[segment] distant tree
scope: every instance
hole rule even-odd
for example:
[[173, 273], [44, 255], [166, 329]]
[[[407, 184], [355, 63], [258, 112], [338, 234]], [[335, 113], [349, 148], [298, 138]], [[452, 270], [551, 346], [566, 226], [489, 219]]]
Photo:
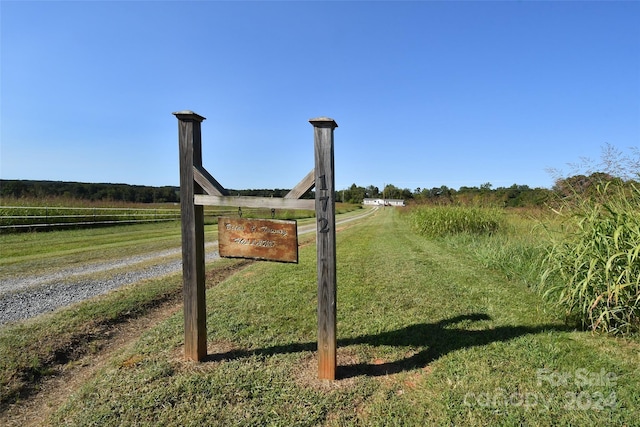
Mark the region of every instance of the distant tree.
[[53, 197], [62, 197], [81, 200], [141, 202], [145, 203], [154, 202], [175, 202], [179, 201], [178, 192], [178, 187], [167, 186], [163, 187], [139, 186], [124, 184], [94, 183], [87, 183], [52, 181], [8, 180], [0, 180], [0, 194], [5, 197], [21, 198], [26, 197], [40, 198]]
[[391, 184], [387, 184], [384, 188], [383, 193], [383, 197], [386, 199], [398, 199], [402, 198], [402, 190], [395, 186]]
[[401, 195], [400, 199], [408, 200], [412, 200], [414, 197], [413, 193], [409, 188], [405, 188], [401, 190]]
[[486, 182], [480, 186], [480, 191], [490, 191], [492, 187], [492, 184], [490, 182]]
[[603, 174], [626, 182], [640, 179], [640, 149], [637, 147], [630, 147], [626, 153], [608, 142], [601, 149], [600, 161], [585, 157], [581, 157], [579, 162], [573, 163], [569, 163], [570, 171], [567, 175], [560, 170], [551, 168], [547, 170], [554, 179], [555, 183], [562, 185], [564, 181], [578, 177], [586, 177], [587, 179], [594, 174]]
[[565, 178], [556, 179], [553, 189], [560, 197], [569, 197], [574, 195], [578, 195], [580, 196], [593, 194], [595, 191], [597, 186], [613, 180], [613, 176], [609, 174], [600, 172], [595, 172], [588, 176], [582, 175], [576, 175]]
[[370, 185], [365, 188], [365, 196], [368, 198], [376, 198], [380, 197], [380, 192], [378, 187], [376, 186]]
[[350, 203], [358, 204], [362, 203], [366, 195], [366, 190], [364, 187], [358, 186], [354, 183], [346, 190], [344, 190], [342, 195], [345, 202]]

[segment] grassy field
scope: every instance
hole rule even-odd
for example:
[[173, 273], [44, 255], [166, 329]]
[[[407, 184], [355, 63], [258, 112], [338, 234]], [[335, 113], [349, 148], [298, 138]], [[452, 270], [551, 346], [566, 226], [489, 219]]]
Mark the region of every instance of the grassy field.
[[[0, 199], [0, 233], [7, 233], [37, 230], [52, 230], [109, 226], [136, 223], [161, 222], [175, 221], [180, 219], [180, 205], [175, 203], [153, 204], [136, 204], [78, 201], [74, 201], [63, 199], [44, 200], [30, 199]], [[206, 224], [217, 224], [217, 217], [224, 216], [233, 216], [239, 213], [238, 208], [220, 207], [206, 207], [204, 211]], [[286, 209], [279, 209], [274, 214], [276, 219], [293, 219], [308, 218], [314, 216], [314, 211]], [[243, 216], [249, 218], [267, 218], [271, 216], [271, 209], [245, 208], [242, 212]], [[360, 206], [342, 203], [337, 206], [337, 212], [343, 212], [355, 210]]]
[[[83, 263], [108, 261], [120, 258], [125, 254], [129, 256], [181, 247], [180, 221], [169, 221], [160, 223], [125, 225], [114, 225], [109, 227], [87, 228], [72, 230], [57, 230], [46, 232], [0, 233], [0, 279], [16, 275], [34, 274], [34, 272], [51, 273]], [[212, 209], [207, 214], [205, 225], [205, 241], [210, 242], [217, 239], [217, 215], [224, 211], [228, 216], [231, 212]], [[313, 212], [288, 210], [278, 210], [275, 219], [296, 219], [300, 225], [313, 222]], [[337, 213], [345, 217], [363, 211], [354, 205], [340, 204], [337, 208]], [[265, 209], [245, 209], [244, 217], [255, 217], [270, 218], [272, 213]]]
[[[519, 217], [507, 218], [507, 234], [475, 237], [468, 234], [435, 239], [419, 236], [395, 209], [383, 209], [359, 225], [348, 225], [338, 235], [338, 380], [334, 382], [317, 381], [316, 338], [316, 278], [314, 245], [304, 241], [298, 265], [256, 262], [207, 291], [209, 361], [202, 363], [184, 362], [182, 355], [183, 336], [181, 312], [149, 329], [136, 343], [120, 350], [110, 363], [73, 395], [51, 416], [52, 425], [335, 425], [465, 425], [636, 425], [640, 415], [640, 343], [635, 335], [625, 339], [569, 329], [534, 289], [531, 263], [521, 271], [506, 259], [520, 252], [523, 259], [542, 249], [526, 243], [533, 223]], [[143, 287], [175, 287], [178, 276], [145, 283]], [[33, 328], [56, 324], [54, 316], [24, 325], [26, 335]], [[0, 332], [0, 351], [15, 352], [16, 348], [6, 349], [6, 330]], [[500, 254], [499, 247], [508, 247], [508, 255]], [[123, 301], [129, 291], [116, 292]]]
[[[41, 380], [55, 376], [87, 355], [99, 353], [121, 326], [133, 320], [143, 318], [168, 304], [178, 304], [181, 300], [181, 275], [176, 273], [159, 280], [144, 280], [107, 295], [46, 316], [9, 327], [0, 327], [0, 426], [6, 405], [29, 396], [40, 386]], [[128, 225], [105, 228], [23, 233], [0, 234], [0, 280], [45, 275], [72, 273], [76, 267], [99, 265], [131, 256], [147, 256], [150, 260], [105, 272], [83, 273], [70, 281], [105, 278], [111, 274], [126, 272], [157, 264], [180, 259], [180, 223], [172, 223]], [[208, 267], [208, 286], [213, 286], [218, 281], [242, 267], [246, 262], [219, 260]], [[364, 212], [351, 206], [341, 206], [339, 218], [345, 220]], [[217, 239], [217, 225], [205, 225], [205, 242], [210, 243]], [[314, 218], [304, 218], [297, 221], [302, 226], [315, 224]], [[299, 242], [304, 243], [313, 237], [309, 234], [301, 234]]]

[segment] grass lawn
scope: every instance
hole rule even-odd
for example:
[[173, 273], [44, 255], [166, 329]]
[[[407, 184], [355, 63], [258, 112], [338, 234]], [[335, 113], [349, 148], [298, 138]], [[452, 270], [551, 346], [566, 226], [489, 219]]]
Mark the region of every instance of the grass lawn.
[[640, 344], [636, 338], [624, 339], [567, 329], [531, 288], [499, 271], [487, 268], [462, 245], [457, 246], [417, 236], [394, 209], [384, 209], [357, 225], [347, 225], [338, 235], [338, 381], [317, 381], [316, 336], [316, 266], [314, 243], [301, 247], [298, 265], [261, 262], [248, 267], [207, 292], [208, 361], [201, 363], [183, 361], [183, 323], [181, 313], [154, 327], [132, 346], [124, 349], [99, 373], [53, 415], [53, 425], [336, 425], [465, 425], [637, 425], [640, 413]]

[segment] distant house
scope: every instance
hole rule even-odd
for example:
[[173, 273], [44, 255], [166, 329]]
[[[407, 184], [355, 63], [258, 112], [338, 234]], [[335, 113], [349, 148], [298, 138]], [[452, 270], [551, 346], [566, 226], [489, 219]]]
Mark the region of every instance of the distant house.
[[370, 198], [365, 198], [363, 202], [364, 205], [375, 206], [405, 206], [404, 199], [392, 199]]

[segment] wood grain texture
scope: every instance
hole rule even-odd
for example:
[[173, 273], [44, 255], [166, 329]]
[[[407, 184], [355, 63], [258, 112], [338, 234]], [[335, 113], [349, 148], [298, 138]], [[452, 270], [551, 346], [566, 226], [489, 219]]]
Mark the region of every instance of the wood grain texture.
[[236, 207], [259, 208], [294, 209], [311, 210], [315, 210], [315, 201], [304, 199], [293, 199], [245, 196], [220, 196], [198, 195], [194, 195], [194, 203], [198, 205], [209, 206], [225, 206]]
[[184, 320], [185, 334], [185, 358], [198, 361], [202, 360], [207, 356], [206, 339], [205, 280], [204, 232], [204, 218], [202, 206], [196, 206], [193, 202], [195, 191], [202, 189], [194, 184], [194, 166], [201, 166], [202, 161], [201, 146], [201, 122], [204, 118], [192, 112], [173, 113], [178, 118], [179, 140], [181, 217], [183, 280]]
[[227, 191], [202, 165], [194, 165], [194, 179], [197, 184], [203, 189], [206, 194], [211, 195], [220, 196], [224, 196], [229, 195]]
[[315, 170], [311, 170], [291, 191], [284, 196], [284, 198], [291, 199], [298, 199], [301, 197], [314, 187], [315, 183]]
[[293, 263], [298, 263], [298, 245], [297, 224], [296, 220], [243, 219], [241, 218], [222, 217], [218, 218], [218, 239], [219, 253], [221, 257], [244, 258]]
[[[314, 146], [315, 168], [283, 198], [249, 197], [233, 197], [225, 195], [226, 191], [202, 166], [201, 123], [205, 118], [190, 111], [183, 111], [173, 114], [179, 119], [180, 187], [182, 226], [184, 317], [185, 325], [185, 358], [200, 361], [206, 357], [206, 324], [204, 262], [204, 224], [203, 209], [204, 205], [263, 208], [300, 209], [315, 210], [317, 223], [318, 347], [319, 379], [335, 380], [337, 367], [336, 300], [337, 291], [336, 276], [335, 184], [333, 132], [337, 125], [333, 119], [322, 117], [308, 121], [314, 126]], [[299, 200], [301, 196], [316, 185], [315, 200]], [[231, 228], [245, 226], [229, 224]], [[296, 257], [297, 261], [297, 238], [296, 234]], [[246, 246], [254, 245], [251, 240]], [[240, 240], [247, 238], [240, 236]]]
[[318, 306], [317, 310], [318, 322], [318, 379], [335, 380], [337, 367], [336, 312], [337, 314], [336, 254], [335, 209], [334, 142], [333, 137], [334, 130], [337, 125], [331, 118], [317, 118], [309, 121], [314, 127], [315, 187], [315, 206], [317, 225], [317, 268]]

